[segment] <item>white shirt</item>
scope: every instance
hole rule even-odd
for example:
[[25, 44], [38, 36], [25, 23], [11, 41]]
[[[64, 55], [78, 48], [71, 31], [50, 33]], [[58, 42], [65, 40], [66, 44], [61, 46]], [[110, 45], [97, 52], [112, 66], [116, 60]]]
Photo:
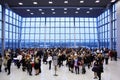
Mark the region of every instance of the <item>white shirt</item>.
[[52, 61], [52, 57], [50, 56], [49, 55], [47, 61]]

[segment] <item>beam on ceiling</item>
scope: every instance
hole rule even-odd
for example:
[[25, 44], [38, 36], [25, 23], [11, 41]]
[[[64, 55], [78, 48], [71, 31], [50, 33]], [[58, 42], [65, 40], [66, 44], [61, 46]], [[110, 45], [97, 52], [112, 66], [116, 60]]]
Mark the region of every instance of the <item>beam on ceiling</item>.
[[58, 8], [56, 9], [61, 8], [75, 8], [86, 9], [90, 8], [97, 9], [105, 9], [105, 7], [11, 7], [9, 8], [16, 9], [29, 9], [27, 8], [32, 9], [40, 9], [41, 8], [48, 9], [51, 8], [49, 9], [54, 8]]

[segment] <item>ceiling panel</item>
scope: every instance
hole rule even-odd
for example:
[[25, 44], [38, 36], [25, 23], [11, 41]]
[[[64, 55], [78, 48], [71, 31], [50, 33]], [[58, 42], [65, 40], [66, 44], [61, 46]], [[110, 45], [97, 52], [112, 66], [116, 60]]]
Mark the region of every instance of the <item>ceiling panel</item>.
[[[111, 0], [98, 0], [100, 1], [99, 3], [95, 3], [96, 0], [83, 0], [81, 1], [84, 1], [84, 3], [80, 3], [81, 0], [9, 0], [2, 0], [0, 3], [4, 5], [6, 5], [16, 13], [23, 17], [38, 17], [42, 16], [49, 17], [63, 17], [61, 16], [67, 17], [71, 16], [72, 17], [80, 16], [81, 17], [96, 17], [102, 13], [106, 8], [109, 5], [111, 5]], [[23, 5], [18, 5], [19, 2], [23, 3]], [[39, 4], [33, 4], [33, 2], [37, 2]], [[52, 4], [49, 4], [49, 1], [52, 1]], [[67, 10], [64, 10], [64, 8], [67, 8]], [[28, 8], [31, 11], [27, 11]], [[42, 11], [39, 11], [39, 9], [42, 9]], [[66, 1], [69, 3], [64, 3]], [[78, 11], [77, 8], [80, 8]], [[55, 10], [50, 10], [53, 9]], [[90, 9], [91, 8], [93, 9]], [[34, 14], [31, 14], [32, 13]]]

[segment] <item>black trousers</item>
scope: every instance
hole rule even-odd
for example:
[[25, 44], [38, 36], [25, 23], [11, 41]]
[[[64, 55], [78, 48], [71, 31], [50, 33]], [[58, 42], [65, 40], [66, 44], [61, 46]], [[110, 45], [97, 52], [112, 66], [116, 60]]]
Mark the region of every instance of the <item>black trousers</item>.
[[108, 58], [105, 58], [105, 64], [108, 64]]
[[12, 66], [8, 65], [7, 67], [8, 73], [9, 75], [11, 72], [11, 71], [10, 67]]
[[98, 75], [99, 80], [101, 80], [101, 72], [97, 72], [97, 77]]
[[49, 61], [49, 71], [51, 69], [51, 65], [52, 61]]
[[1, 69], [2, 65], [0, 65], [0, 71], [1, 73]]
[[76, 74], [79, 74], [79, 66], [75, 66], [75, 70]]
[[27, 66], [27, 70], [30, 76], [31, 74], [32, 76], [32, 65], [28, 65], [30, 66]]

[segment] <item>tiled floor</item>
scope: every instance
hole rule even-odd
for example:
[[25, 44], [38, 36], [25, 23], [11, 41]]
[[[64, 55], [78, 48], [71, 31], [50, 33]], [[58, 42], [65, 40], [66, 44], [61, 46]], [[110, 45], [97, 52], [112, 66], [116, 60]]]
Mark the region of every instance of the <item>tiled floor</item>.
[[[0, 80], [96, 80], [94, 79], [93, 78], [93, 71], [92, 73], [91, 69], [87, 69], [87, 66], [86, 69], [87, 70], [86, 74], [81, 74], [81, 73], [78, 75], [77, 75], [74, 73], [69, 72], [67, 67], [65, 66], [60, 67], [62, 68], [58, 68], [57, 72], [58, 76], [54, 76], [54, 69], [53, 65], [51, 70], [48, 69], [48, 65], [42, 64], [42, 73], [37, 76], [34, 75], [35, 74], [34, 72], [34, 68], [32, 73], [33, 75], [31, 76], [30, 76], [26, 73], [28, 72], [22, 72], [22, 69], [17, 69], [17, 68], [13, 63], [11, 69], [11, 73], [10, 75], [6, 75], [8, 74], [4, 72], [4, 71], [3, 69], [1, 74], [0, 72]], [[102, 80], [120, 80], [120, 60], [116, 61], [118, 62], [114, 61], [110, 61], [108, 65], [104, 65], [104, 73], [102, 73]]]

